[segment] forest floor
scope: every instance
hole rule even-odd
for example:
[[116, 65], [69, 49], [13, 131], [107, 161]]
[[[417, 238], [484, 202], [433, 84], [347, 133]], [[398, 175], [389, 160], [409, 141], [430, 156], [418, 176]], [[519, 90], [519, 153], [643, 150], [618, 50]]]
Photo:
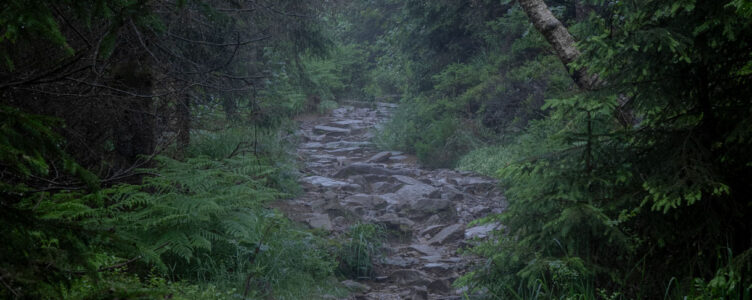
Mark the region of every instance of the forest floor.
[[498, 224], [467, 226], [471, 221], [503, 210], [506, 202], [495, 180], [475, 174], [444, 169], [428, 170], [420, 167], [412, 156], [395, 151], [378, 151], [371, 141], [374, 129], [390, 117], [397, 105], [386, 103], [354, 103], [336, 109], [326, 116], [301, 118], [297, 134], [301, 140], [296, 151], [303, 165], [301, 182], [305, 192], [295, 199], [275, 203], [291, 219], [330, 233], [331, 237], [342, 237], [353, 225], [366, 223], [379, 224], [385, 229], [386, 235], [381, 253], [374, 263], [372, 274], [342, 283], [354, 292], [349, 299], [464, 299], [463, 291], [452, 287], [452, 282], [465, 272], [478, 259], [457, 251], [487, 236]]

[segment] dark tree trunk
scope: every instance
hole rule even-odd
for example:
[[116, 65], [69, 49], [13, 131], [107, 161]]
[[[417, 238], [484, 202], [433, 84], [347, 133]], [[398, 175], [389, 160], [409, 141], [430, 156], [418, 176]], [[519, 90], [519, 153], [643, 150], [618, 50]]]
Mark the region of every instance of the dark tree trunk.
[[152, 154], [155, 149], [155, 128], [156, 120], [152, 111], [153, 100], [149, 98], [144, 98], [140, 99], [130, 99], [125, 106], [120, 119], [115, 127], [116, 151], [127, 164], [131, 164], [137, 161], [139, 155], [145, 155]]
[[178, 129], [177, 140], [177, 148], [179, 156], [183, 156], [185, 150], [190, 143], [191, 116], [190, 111], [190, 99], [189, 95], [181, 95], [178, 99], [176, 110], [177, 114], [177, 125]]
[[115, 142], [115, 150], [127, 166], [136, 162], [141, 155], [148, 155], [154, 152], [156, 144], [156, 119], [153, 107], [154, 101], [152, 97], [153, 79], [149, 69], [136, 60], [128, 60], [113, 68], [114, 85], [120, 85], [123, 89], [131, 91], [138, 96], [132, 96], [119, 101], [126, 102], [122, 107], [118, 106], [121, 112], [115, 112], [119, 117], [116, 121], [114, 136]]

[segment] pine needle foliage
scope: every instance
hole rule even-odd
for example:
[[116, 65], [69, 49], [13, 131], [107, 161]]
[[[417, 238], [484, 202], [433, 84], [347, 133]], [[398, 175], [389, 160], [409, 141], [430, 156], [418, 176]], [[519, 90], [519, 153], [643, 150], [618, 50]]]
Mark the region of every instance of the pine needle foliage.
[[[546, 119], [532, 123], [514, 142], [499, 148], [497, 172], [509, 200], [508, 211], [487, 221], [499, 221], [508, 226], [494, 239], [473, 249], [488, 260], [461, 282], [502, 299], [539, 287], [538, 299], [589, 297], [576, 287], [587, 286], [618, 298], [711, 298], [746, 298], [752, 289], [749, 274], [752, 270], [749, 218], [750, 143], [750, 55], [752, 24], [739, 1], [629, 1], [608, 4], [592, 1], [602, 11], [590, 14], [590, 20], [579, 24], [590, 36], [579, 43], [585, 55], [577, 65], [601, 75], [607, 83], [600, 89], [560, 99], [548, 99], [543, 108], [549, 110]], [[465, 164], [471, 168], [478, 165], [478, 157]]]

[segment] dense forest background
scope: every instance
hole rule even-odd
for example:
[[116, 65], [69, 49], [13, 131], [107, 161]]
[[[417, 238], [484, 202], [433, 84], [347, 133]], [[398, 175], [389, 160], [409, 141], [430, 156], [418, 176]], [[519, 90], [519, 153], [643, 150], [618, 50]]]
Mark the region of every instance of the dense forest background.
[[266, 204], [298, 194], [293, 118], [303, 113], [325, 113], [347, 99], [399, 102], [397, 114], [373, 138], [380, 147], [414, 153], [425, 167], [469, 170], [499, 178], [509, 203], [506, 212], [477, 222], [501, 222], [505, 226], [490, 239], [465, 251], [485, 259], [453, 284], [473, 294], [495, 299], [656, 299], [749, 299], [752, 295], [752, 200], [752, 2], [745, 0], [711, 1], [687, 0], [518, 0], [207, 1], [73, 0], [60, 1], [10, 0], [0, 4], [0, 278], [0, 299], [216, 298], [305, 298], [347, 294], [340, 284], [343, 241], [300, 227]]

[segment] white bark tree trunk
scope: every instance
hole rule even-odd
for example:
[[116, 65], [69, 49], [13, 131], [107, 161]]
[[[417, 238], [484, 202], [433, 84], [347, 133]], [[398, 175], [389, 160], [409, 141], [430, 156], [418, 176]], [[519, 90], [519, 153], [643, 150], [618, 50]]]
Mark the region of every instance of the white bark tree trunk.
[[[556, 54], [564, 65], [568, 68], [572, 68], [571, 64], [581, 55], [575, 46], [575, 40], [564, 25], [553, 15], [543, 0], [518, 0], [520, 5], [532, 22], [534, 26], [546, 39], [553, 48]], [[595, 89], [600, 84], [600, 80], [598, 76], [594, 74], [590, 74], [586, 68], [579, 68], [572, 71], [570, 75], [574, 81], [581, 89], [588, 90]]]

